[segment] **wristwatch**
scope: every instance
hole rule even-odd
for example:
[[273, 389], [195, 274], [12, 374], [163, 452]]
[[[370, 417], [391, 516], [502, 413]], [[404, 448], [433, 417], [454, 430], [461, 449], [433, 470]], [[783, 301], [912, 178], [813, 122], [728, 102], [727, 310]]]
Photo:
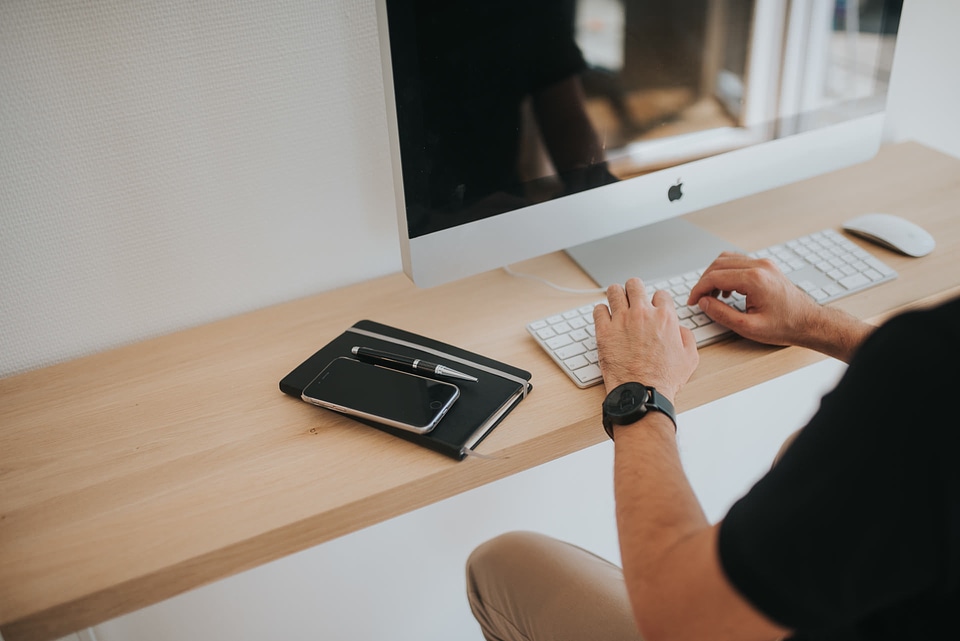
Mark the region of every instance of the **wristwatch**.
[[675, 410], [671, 402], [662, 395], [654, 388], [635, 382], [629, 382], [620, 385], [611, 391], [606, 397], [602, 405], [603, 426], [608, 436], [613, 440], [613, 425], [629, 425], [635, 423], [645, 416], [651, 410], [662, 412], [670, 418], [676, 430], [676, 421]]

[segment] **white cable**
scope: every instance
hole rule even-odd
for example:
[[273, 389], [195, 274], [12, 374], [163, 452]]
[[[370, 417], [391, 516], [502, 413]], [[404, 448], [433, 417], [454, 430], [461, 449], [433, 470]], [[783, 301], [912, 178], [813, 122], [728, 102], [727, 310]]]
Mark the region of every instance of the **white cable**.
[[570, 288], [558, 285], [550, 281], [538, 276], [514, 271], [508, 266], [504, 266], [503, 270], [510, 275], [516, 277], [525, 278], [541, 282], [552, 288], [566, 293], [579, 294], [606, 294], [606, 288], [600, 288], [582, 289]]

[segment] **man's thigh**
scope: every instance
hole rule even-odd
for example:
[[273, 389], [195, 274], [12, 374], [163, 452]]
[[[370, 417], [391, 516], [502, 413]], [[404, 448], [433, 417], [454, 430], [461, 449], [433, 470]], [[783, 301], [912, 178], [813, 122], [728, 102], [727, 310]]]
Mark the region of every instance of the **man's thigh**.
[[639, 640], [621, 571], [619, 567], [579, 547], [539, 534], [528, 532], [511, 532], [488, 541], [474, 551], [467, 563], [468, 594], [471, 607], [487, 639], [494, 641], [531, 640], [535, 641], [594, 640], [600, 641]]

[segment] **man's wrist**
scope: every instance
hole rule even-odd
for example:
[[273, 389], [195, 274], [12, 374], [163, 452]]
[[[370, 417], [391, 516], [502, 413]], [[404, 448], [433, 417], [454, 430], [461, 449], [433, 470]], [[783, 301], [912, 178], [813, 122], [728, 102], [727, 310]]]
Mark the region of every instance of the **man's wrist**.
[[875, 328], [875, 327], [840, 309], [824, 307], [819, 309], [817, 315], [808, 325], [807, 330], [802, 337], [796, 344], [848, 363], [854, 353]]
[[632, 432], [640, 433], [643, 432], [656, 432], [667, 438], [676, 439], [677, 432], [677, 428], [669, 416], [661, 412], [650, 412], [637, 423], [642, 422], [642, 429], [637, 429], [640, 425], [635, 424], [627, 425], [614, 425], [611, 431], [613, 435], [612, 439], [615, 443], [620, 436]]
[[654, 387], [635, 381], [631, 381], [617, 386], [607, 394], [602, 404], [602, 421], [604, 429], [610, 438], [614, 440], [614, 426], [629, 426], [644, 420], [651, 414], [661, 414], [668, 419], [676, 432], [676, 424], [675, 409], [671, 400], [667, 398]]
[[[674, 400], [679, 392], [679, 390], [669, 385], [649, 383], [644, 385], [654, 389], [672, 405], [674, 404]], [[641, 377], [636, 377], [624, 380], [611, 379], [608, 383], [608, 379], [604, 377], [604, 383], [605, 393], [608, 394], [618, 387], [625, 383], [640, 380], [645, 380]]]

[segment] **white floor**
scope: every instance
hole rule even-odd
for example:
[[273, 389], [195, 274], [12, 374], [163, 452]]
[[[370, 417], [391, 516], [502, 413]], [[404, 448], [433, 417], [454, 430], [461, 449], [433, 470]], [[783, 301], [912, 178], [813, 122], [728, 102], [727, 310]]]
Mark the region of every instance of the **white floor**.
[[[242, 641], [285, 640], [419, 641], [482, 640], [465, 601], [463, 561], [477, 544], [501, 532], [516, 529], [538, 530], [576, 543], [615, 561], [619, 559], [615, 530], [611, 479], [612, 445], [605, 443], [188, 593], [84, 631], [70, 641]], [[844, 369], [837, 361], [826, 361], [681, 415], [680, 439], [685, 468], [710, 520], [720, 519], [730, 504], [767, 468], [785, 437], [803, 424]]]

